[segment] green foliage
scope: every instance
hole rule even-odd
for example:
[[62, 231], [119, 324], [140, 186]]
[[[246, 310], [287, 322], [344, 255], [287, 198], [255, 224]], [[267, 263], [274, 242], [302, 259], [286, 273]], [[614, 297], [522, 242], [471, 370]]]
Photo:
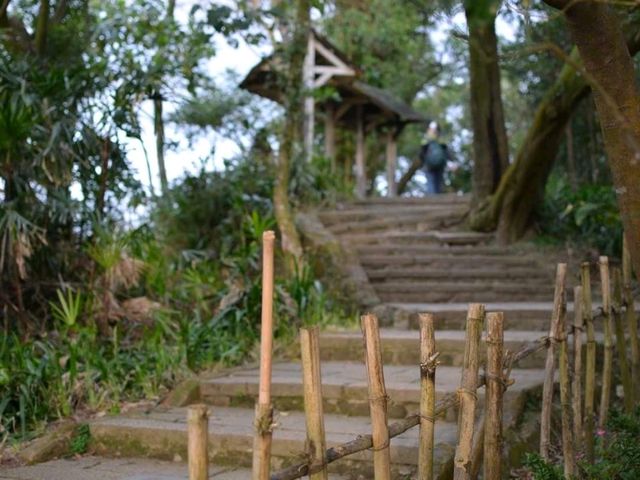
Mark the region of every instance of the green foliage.
[[526, 453], [524, 463], [525, 466], [530, 469], [534, 480], [564, 480], [564, 476], [561, 468], [555, 465], [553, 465], [547, 462], [537, 453]]
[[612, 255], [619, 255], [622, 241], [622, 226], [614, 190], [611, 185], [598, 185], [588, 184], [580, 185], [575, 191], [570, 185], [566, 178], [558, 175], [552, 175], [547, 184], [545, 198], [539, 213], [538, 225], [542, 234], [558, 240], [584, 246], [593, 247], [603, 254]]
[[85, 423], [81, 424], [75, 429], [74, 434], [71, 440], [70, 449], [70, 453], [73, 455], [80, 455], [86, 453], [91, 437], [90, 429], [88, 424]]
[[81, 313], [82, 299], [81, 293], [79, 292], [75, 294], [71, 288], [66, 288], [66, 295], [59, 289], [56, 291], [58, 299], [58, 304], [50, 303], [50, 304], [54, 318], [61, 324], [67, 327], [73, 327], [76, 323]]

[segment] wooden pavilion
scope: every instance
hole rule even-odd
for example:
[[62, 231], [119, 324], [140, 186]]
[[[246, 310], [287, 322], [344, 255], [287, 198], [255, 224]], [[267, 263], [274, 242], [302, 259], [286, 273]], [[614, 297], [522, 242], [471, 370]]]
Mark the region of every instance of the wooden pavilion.
[[[335, 157], [335, 132], [337, 127], [355, 131], [356, 143], [355, 164], [356, 192], [359, 197], [365, 197], [367, 188], [365, 148], [366, 135], [374, 130], [384, 134], [386, 139], [386, 165], [389, 197], [397, 194], [395, 176], [397, 157], [397, 140], [405, 125], [409, 123], [427, 122], [426, 118], [408, 105], [384, 90], [365, 83], [360, 80], [362, 72], [341, 52], [325, 38], [312, 30], [309, 40], [303, 75], [305, 87], [308, 92], [326, 85], [333, 87], [339, 94], [327, 100], [317, 101], [311, 96], [305, 97], [305, 125], [304, 130], [305, 150], [307, 157], [311, 157], [314, 137], [315, 109], [324, 113], [324, 136], [325, 154], [330, 158]], [[282, 102], [282, 82], [278, 81], [278, 58], [272, 55], [265, 58], [254, 67], [240, 84], [241, 88], [280, 103]]]

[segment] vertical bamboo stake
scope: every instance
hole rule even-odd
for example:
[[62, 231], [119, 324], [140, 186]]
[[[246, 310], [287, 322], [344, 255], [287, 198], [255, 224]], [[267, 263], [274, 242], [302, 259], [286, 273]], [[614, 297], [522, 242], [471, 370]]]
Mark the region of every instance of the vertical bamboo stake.
[[563, 293], [562, 298], [562, 307], [560, 311], [560, 318], [558, 322], [558, 328], [555, 338], [558, 344], [559, 352], [558, 364], [560, 385], [561, 412], [562, 445], [564, 465], [564, 472], [565, 478], [572, 478], [575, 471], [575, 457], [571, 419], [572, 415], [572, 401], [570, 388], [569, 357], [567, 337], [565, 325], [566, 317], [566, 297]]
[[433, 480], [434, 450], [435, 405], [436, 399], [435, 380], [436, 368], [438, 364], [437, 359], [439, 355], [436, 349], [434, 330], [434, 319], [432, 314], [424, 313], [419, 315], [420, 327], [421, 365], [420, 363], [421, 375], [420, 424], [419, 455], [419, 480]]
[[365, 359], [368, 376], [370, 411], [372, 426], [372, 443], [374, 462], [374, 472], [376, 480], [391, 480], [390, 461], [389, 434], [387, 420], [387, 397], [385, 385], [380, 345], [380, 339], [378, 321], [377, 317], [368, 313], [361, 318], [365, 347]]
[[593, 323], [591, 291], [590, 266], [588, 262], [584, 262], [581, 266], [581, 272], [582, 294], [583, 301], [582, 306], [582, 312], [586, 328], [587, 338], [585, 366], [585, 386], [584, 409], [584, 441], [586, 458], [589, 463], [593, 463], [594, 459], [595, 394], [596, 352], [595, 332]]
[[502, 479], [501, 461], [502, 453], [503, 397], [505, 382], [503, 377], [504, 347], [504, 338], [503, 329], [504, 317], [502, 312], [492, 312], [487, 314], [487, 359], [484, 436], [484, 479]]
[[466, 341], [461, 386], [458, 392], [460, 400], [460, 405], [458, 427], [458, 442], [455, 453], [454, 464], [454, 480], [469, 480], [471, 473], [471, 468], [475, 415], [477, 399], [476, 393], [478, 380], [478, 358], [480, 339], [485, 313], [485, 307], [481, 304], [470, 304], [467, 318]]
[[208, 480], [208, 409], [206, 405], [200, 404], [188, 406], [187, 414], [188, 434], [188, 458], [189, 480]]
[[270, 475], [270, 464], [272, 435], [273, 413], [271, 402], [272, 350], [273, 338], [273, 298], [274, 276], [274, 249], [275, 235], [273, 231], [265, 231], [263, 235], [263, 256], [262, 289], [260, 372], [258, 402], [256, 406], [256, 418], [255, 423], [256, 431], [254, 439], [252, 480], [268, 480]]
[[573, 364], [574, 368], [572, 388], [573, 400], [573, 429], [575, 448], [576, 452], [582, 451], [583, 440], [582, 417], [582, 340], [583, 330], [583, 291], [581, 285], [574, 287], [574, 312], [573, 335], [573, 348], [574, 360]]
[[613, 286], [612, 309], [612, 315], [614, 320], [616, 339], [616, 348], [618, 352], [618, 358], [619, 366], [624, 392], [624, 404], [626, 413], [631, 413], [635, 403], [634, 389], [627, 359], [627, 349], [622, 314], [622, 280], [621, 273], [619, 268], [613, 268]]
[[610, 398], [612, 385], [613, 365], [613, 345], [612, 330], [611, 311], [610, 288], [609, 266], [608, 257], [602, 255], [599, 260], [602, 294], [602, 308], [604, 319], [604, 355], [602, 388], [598, 424], [599, 429], [603, 429], [606, 423], [610, 402]]
[[563, 263], [559, 263], [557, 267], [553, 310], [549, 333], [549, 340], [545, 368], [545, 375], [543, 387], [540, 440], [540, 454], [545, 460], [549, 460], [549, 452], [551, 428], [551, 413], [553, 394], [555, 366], [555, 354], [556, 344], [558, 340], [558, 330], [564, 306], [564, 292], [567, 266]]
[[309, 475], [310, 480], [327, 480], [328, 476], [325, 458], [325, 451], [326, 447], [321, 385], [321, 371], [319, 347], [319, 330], [317, 326], [307, 329], [301, 329], [300, 334], [303, 379], [304, 399], [307, 434], [307, 440], [310, 458], [310, 472], [316, 472]]
[[626, 240], [626, 237], [623, 242], [623, 289], [626, 321], [628, 325], [631, 348], [631, 375], [634, 380], [635, 394], [634, 399], [640, 399], [640, 348], [638, 336], [638, 328], [633, 295], [631, 287], [632, 275], [631, 259]]

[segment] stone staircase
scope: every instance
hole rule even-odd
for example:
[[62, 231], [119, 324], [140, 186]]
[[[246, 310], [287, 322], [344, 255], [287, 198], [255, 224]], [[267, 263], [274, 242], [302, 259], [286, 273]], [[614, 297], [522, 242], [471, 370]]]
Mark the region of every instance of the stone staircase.
[[[555, 259], [543, 257], [523, 247], [504, 248], [493, 245], [492, 236], [463, 230], [469, 197], [446, 195], [427, 199], [374, 199], [347, 203], [317, 214], [326, 238], [333, 237], [358, 260], [350, 271], [360, 272], [362, 286], [373, 290], [365, 306], [378, 313], [385, 326], [381, 332], [386, 383], [390, 400], [390, 422], [417, 411], [419, 397], [419, 338], [415, 313], [428, 310], [436, 315], [436, 342], [442, 364], [436, 372], [437, 398], [455, 391], [459, 385], [464, 348], [464, 326], [468, 302], [487, 303], [487, 310], [505, 311], [507, 347], [514, 351], [544, 335], [550, 320]], [[250, 468], [253, 433], [254, 406], [258, 390], [258, 368], [253, 365], [217, 375], [204, 375], [193, 381], [176, 406], [162, 406], [149, 411], [99, 419], [90, 424], [94, 451], [105, 456], [142, 457], [174, 461], [186, 461], [186, 404], [204, 401], [212, 406], [210, 422], [210, 453], [216, 465]], [[368, 393], [360, 331], [326, 331], [321, 338], [322, 373], [327, 442], [330, 447], [371, 432], [368, 414]], [[273, 371], [273, 400], [277, 411], [272, 453], [274, 469], [301, 460], [305, 450], [305, 428], [300, 366], [294, 355], [290, 360], [275, 363]], [[525, 443], [531, 439], [518, 432], [528, 399], [542, 390], [544, 354], [538, 354], [527, 359], [511, 372], [516, 383], [507, 391], [505, 403], [505, 428]], [[436, 477], [445, 480], [451, 477], [457, 431], [455, 410], [436, 422]], [[394, 478], [414, 478], [418, 457], [417, 428], [391, 440], [391, 450]], [[372, 478], [370, 450], [331, 464], [332, 478]], [[480, 408], [485, 391], [479, 390]]]

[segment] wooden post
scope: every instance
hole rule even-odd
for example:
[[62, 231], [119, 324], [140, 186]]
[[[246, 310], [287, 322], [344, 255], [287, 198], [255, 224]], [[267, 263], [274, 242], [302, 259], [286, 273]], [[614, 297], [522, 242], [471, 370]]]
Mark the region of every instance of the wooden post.
[[571, 418], [572, 416], [572, 400], [570, 388], [569, 357], [567, 335], [565, 326], [566, 318], [566, 293], [563, 288], [562, 305], [555, 338], [558, 344], [559, 354], [558, 364], [560, 384], [561, 414], [562, 445], [564, 465], [564, 472], [565, 478], [572, 478], [575, 471], [575, 456]]
[[395, 177], [396, 173], [397, 159], [397, 144], [395, 136], [395, 130], [391, 127], [387, 133], [386, 144], [386, 167], [387, 171], [388, 197], [393, 197], [397, 196], [397, 186]]
[[325, 108], [324, 137], [325, 155], [331, 162], [331, 170], [334, 174], [336, 170], [336, 161], [335, 156], [336, 152], [335, 135], [335, 108], [332, 103], [328, 102]]
[[319, 330], [317, 326], [307, 329], [303, 328], [300, 332], [301, 351], [305, 413], [307, 432], [307, 443], [310, 462], [310, 469], [313, 473], [308, 476], [312, 480], [327, 480], [328, 476], [325, 458], [326, 441], [323, 415], [321, 371], [319, 345]]
[[381, 352], [378, 320], [375, 315], [367, 314], [361, 318], [365, 347], [365, 359], [368, 377], [370, 412], [372, 427], [372, 434], [375, 480], [391, 480], [390, 459], [390, 440], [387, 421], [387, 405], [388, 399], [385, 386]]
[[505, 388], [505, 380], [503, 376], [504, 348], [504, 336], [503, 331], [504, 317], [502, 312], [492, 312], [487, 314], [487, 361], [485, 409], [484, 448], [484, 479], [502, 479], [502, 432], [503, 410], [503, 395]]
[[188, 436], [188, 460], [189, 480], [208, 480], [208, 409], [206, 405], [200, 404], [188, 406], [187, 414]]
[[565, 263], [559, 263], [557, 267], [553, 310], [549, 333], [549, 340], [545, 368], [545, 375], [543, 387], [540, 439], [540, 454], [545, 460], [549, 460], [549, 453], [551, 429], [551, 414], [554, 384], [555, 362], [555, 356], [556, 344], [558, 340], [559, 326], [562, 316], [562, 311], [564, 307], [566, 270], [568, 269]]
[[583, 319], [583, 297], [581, 285], [574, 287], [574, 312], [573, 335], [573, 348], [574, 360], [573, 365], [574, 367], [572, 389], [573, 401], [573, 427], [575, 450], [578, 452], [582, 451], [583, 440], [582, 417], [582, 351]]
[[274, 277], [274, 251], [275, 235], [273, 231], [265, 231], [263, 237], [262, 303], [261, 324], [260, 365], [259, 391], [255, 423], [256, 432], [254, 439], [252, 480], [269, 480], [273, 417], [273, 410], [271, 404], [272, 347], [273, 341], [273, 299]]
[[596, 349], [595, 332], [593, 323], [590, 272], [590, 266], [588, 262], [584, 262], [581, 266], [581, 277], [583, 304], [582, 305], [582, 312], [586, 328], [587, 338], [585, 366], [585, 387], [584, 410], [584, 441], [586, 458], [589, 463], [593, 463], [594, 459], [595, 406], [595, 384], [596, 362]]
[[638, 337], [638, 328], [634, 302], [631, 285], [632, 279], [632, 270], [630, 254], [627, 244], [626, 237], [624, 237], [623, 246], [623, 289], [626, 321], [628, 325], [631, 348], [631, 375], [634, 380], [635, 394], [635, 400], [640, 399], [640, 343]]
[[365, 198], [367, 188], [366, 181], [365, 146], [364, 118], [363, 106], [361, 105], [357, 105], [356, 144], [356, 155], [355, 159], [356, 167], [356, 194], [358, 198]]
[[476, 392], [478, 383], [479, 353], [480, 340], [485, 313], [485, 307], [481, 304], [471, 304], [468, 311], [467, 320], [465, 350], [461, 386], [458, 392], [460, 404], [458, 427], [458, 442], [455, 453], [454, 462], [454, 480], [469, 480], [471, 473], [471, 465], [476, 406], [477, 400]]
[[624, 396], [624, 407], [626, 413], [632, 413], [635, 403], [634, 389], [627, 359], [627, 349], [622, 314], [622, 280], [621, 273], [619, 268], [613, 268], [613, 286], [612, 309], [612, 314], [614, 322], [616, 338], [616, 348], [618, 352], [618, 362], [623, 386]]
[[434, 330], [434, 319], [432, 314], [423, 313], [419, 314], [420, 330], [421, 362], [420, 366], [421, 374], [420, 424], [419, 445], [419, 480], [433, 480], [435, 413], [436, 394], [435, 385], [435, 377], [439, 354], [436, 349]]
[[608, 257], [602, 255], [599, 260], [602, 294], [602, 310], [604, 319], [604, 354], [602, 388], [598, 424], [599, 429], [603, 429], [606, 423], [607, 418], [610, 405], [610, 398], [612, 385], [613, 365], [613, 340], [611, 314], [610, 285], [609, 266]]

